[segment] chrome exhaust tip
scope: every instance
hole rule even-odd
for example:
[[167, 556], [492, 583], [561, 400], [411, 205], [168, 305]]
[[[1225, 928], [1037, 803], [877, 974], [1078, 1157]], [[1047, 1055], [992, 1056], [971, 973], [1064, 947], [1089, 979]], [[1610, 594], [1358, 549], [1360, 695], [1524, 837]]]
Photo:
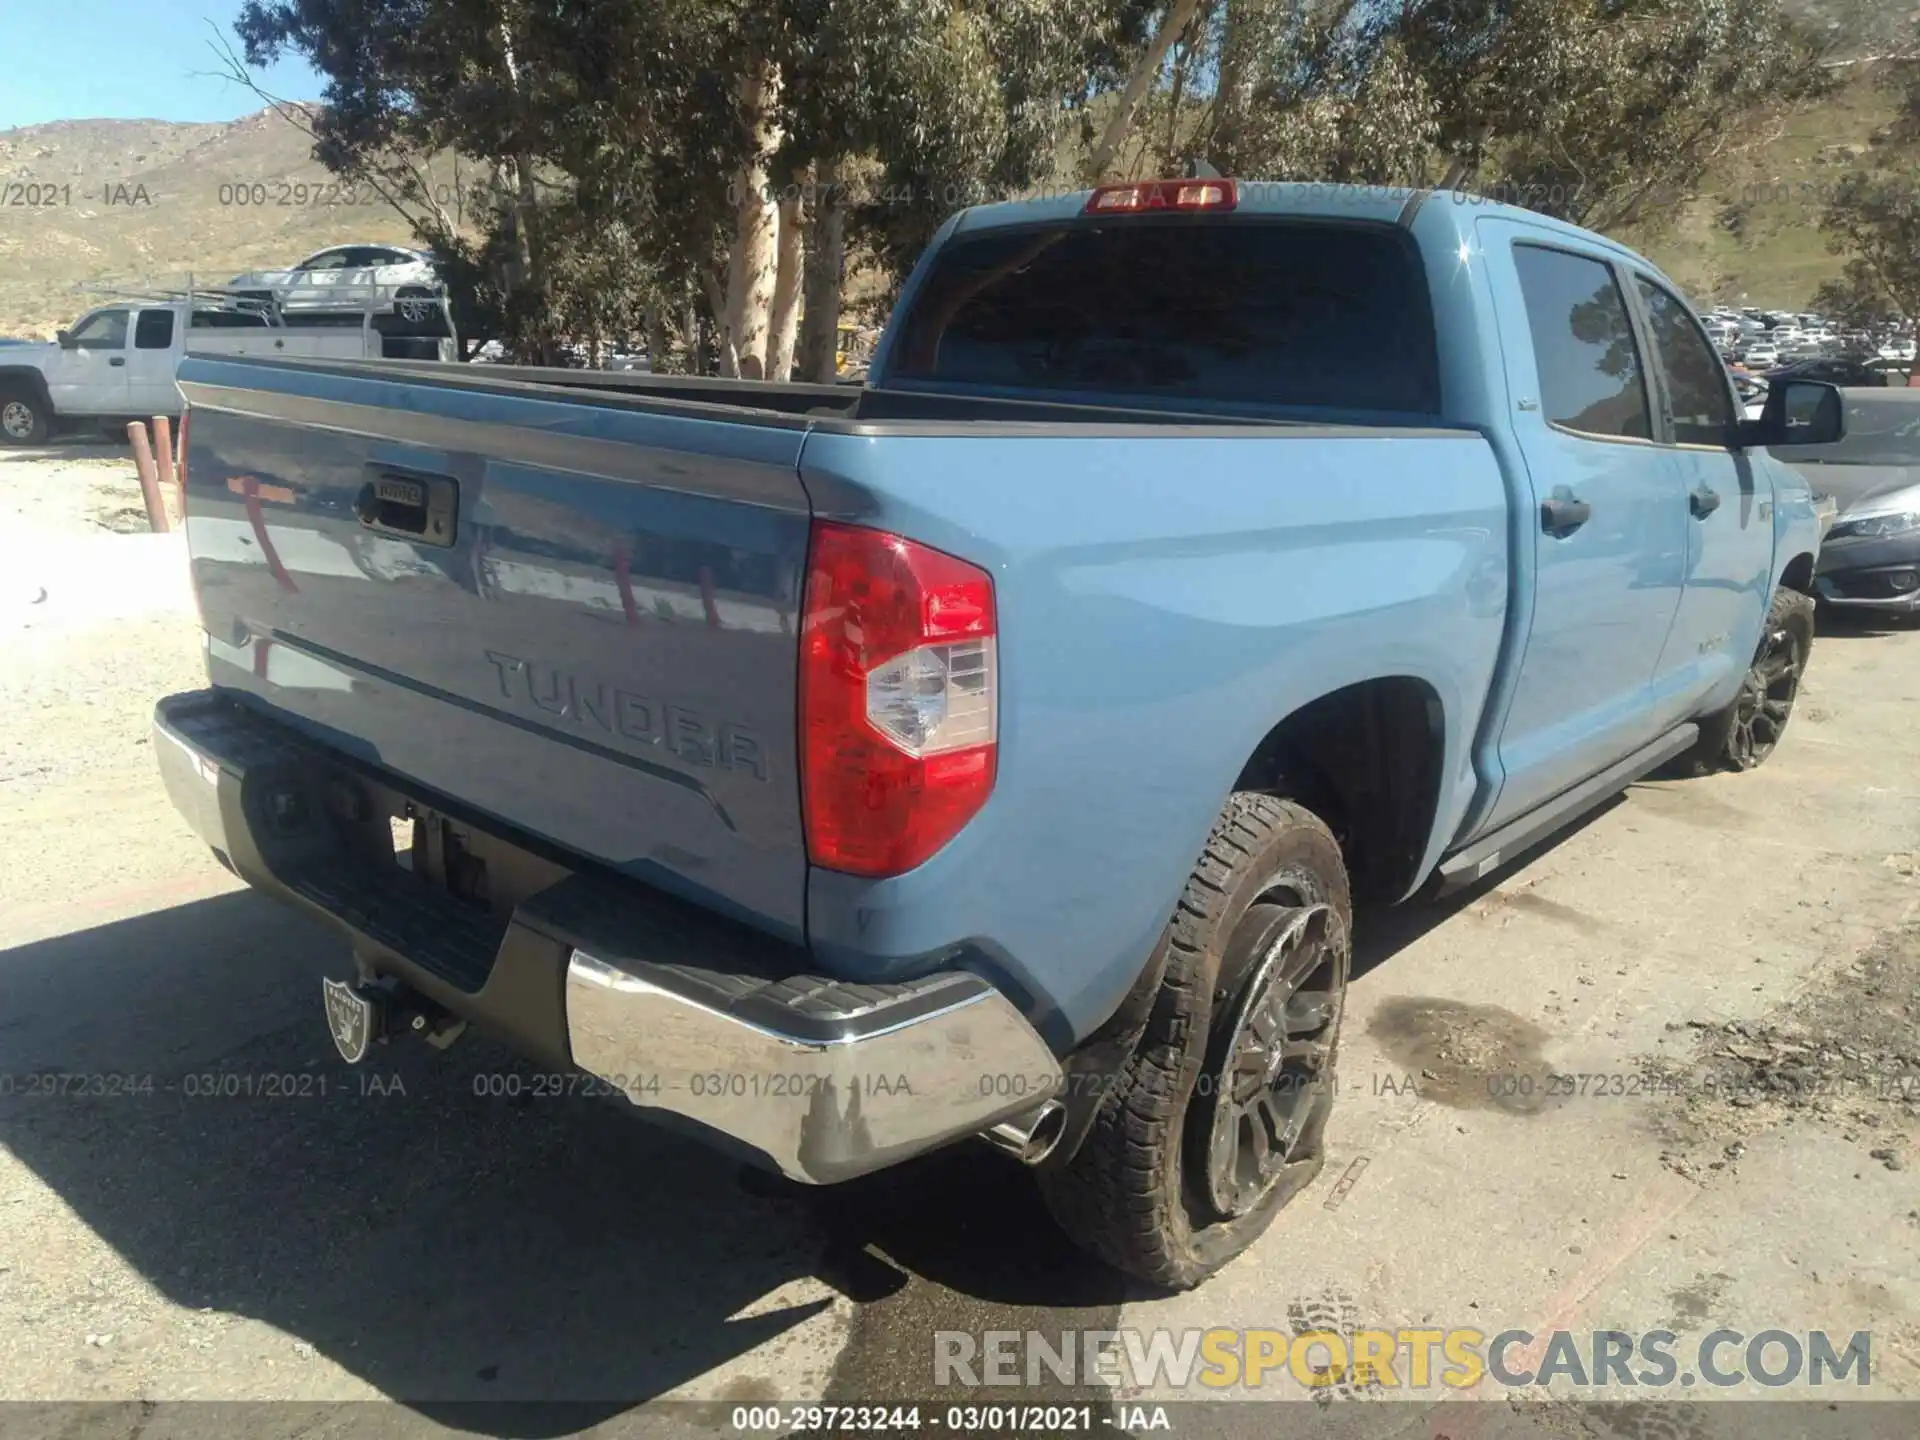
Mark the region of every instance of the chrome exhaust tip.
[[1037, 1165], [1053, 1152], [1065, 1132], [1067, 1116], [1065, 1106], [1056, 1100], [1048, 1100], [1032, 1110], [1003, 1120], [982, 1133], [984, 1139], [1027, 1165]]

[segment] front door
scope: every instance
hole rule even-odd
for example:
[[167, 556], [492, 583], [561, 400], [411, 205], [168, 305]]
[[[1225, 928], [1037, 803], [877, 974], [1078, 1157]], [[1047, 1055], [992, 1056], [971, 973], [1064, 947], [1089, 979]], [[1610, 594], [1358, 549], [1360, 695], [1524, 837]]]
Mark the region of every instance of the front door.
[[68, 344], [50, 362], [46, 371], [49, 395], [57, 415], [123, 415], [130, 412], [127, 361], [129, 337], [129, 310], [123, 306], [91, 312], [74, 327]]
[[1713, 352], [1686, 304], [1658, 281], [1635, 272], [1634, 291], [1644, 317], [1665, 407], [1667, 453], [1688, 503], [1688, 565], [1680, 610], [1661, 661], [1659, 685], [1663, 707], [1673, 722], [1729, 702], [1754, 658], [1770, 598], [1775, 540], [1772, 487], [1764, 469], [1732, 444], [1736, 409], [1727, 371]]
[[1658, 737], [1649, 687], [1679, 605], [1687, 548], [1685, 503], [1666, 452], [1656, 446], [1652, 387], [1620, 273], [1610, 258], [1509, 221], [1485, 219], [1478, 226], [1487, 249], [1515, 430], [1531, 489], [1532, 506], [1523, 519], [1523, 542], [1532, 546], [1533, 604], [1529, 633], [1498, 744], [1503, 784], [1482, 831], [1524, 814]]

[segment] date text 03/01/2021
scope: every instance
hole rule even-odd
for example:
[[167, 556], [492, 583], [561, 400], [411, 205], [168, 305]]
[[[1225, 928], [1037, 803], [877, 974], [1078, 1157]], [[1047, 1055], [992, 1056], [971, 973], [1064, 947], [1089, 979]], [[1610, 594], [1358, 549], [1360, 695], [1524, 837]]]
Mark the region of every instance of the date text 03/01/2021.
[[735, 1406], [730, 1417], [730, 1429], [739, 1434], [756, 1434], [830, 1431], [834, 1432], [893, 1433], [926, 1429], [964, 1433], [1061, 1434], [1086, 1433], [1101, 1429], [1121, 1429], [1132, 1433], [1173, 1429], [1166, 1406], [1147, 1404], [1124, 1405], [1112, 1410], [1087, 1404], [910, 1405], [818, 1405], [814, 1404]]

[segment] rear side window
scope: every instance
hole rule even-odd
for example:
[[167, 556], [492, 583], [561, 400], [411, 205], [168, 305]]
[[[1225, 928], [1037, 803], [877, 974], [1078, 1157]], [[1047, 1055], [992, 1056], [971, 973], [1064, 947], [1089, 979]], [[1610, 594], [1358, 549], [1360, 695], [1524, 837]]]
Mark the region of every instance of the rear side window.
[[170, 310], [156, 309], [146, 309], [139, 312], [136, 322], [135, 335], [135, 349], [167, 349], [172, 343], [175, 316]]
[[264, 328], [268, 323], [264, 314], [257, 311], [227, 310], [195, 310], [192, 315], [191, 328]]
[[1513, 252], [1534, 347], [1544, 415], [1552, 423], [1578, 432], [1605, 437], [1652, 438], [1651, 418], [1643, 367], [1626, 304], [1609, 266], [1590, 258], [1539, 246], [1516, 245]]
[[1243, 219], [1229, 221], [1141, 217], [1105, 225], [1074, 224], [992, 232], [944, 246], [906, 318], [890, 364], [890, 378], [1011, 388], [1072, 395], [1152, 397], [1191, 403], [1315, 407], [1431, 415], [1441, 408], [1432, 312], [1420, 261], [1410, 237], [1392, 226]]
[[1650, 321], [1651, 342], [1666, 376], [1675, 443], [1725, 447], [1734, 418], [1726, 369], [1697, 328], [1685, 304], [1666, 289], [1636, 275], [1636, 284]]

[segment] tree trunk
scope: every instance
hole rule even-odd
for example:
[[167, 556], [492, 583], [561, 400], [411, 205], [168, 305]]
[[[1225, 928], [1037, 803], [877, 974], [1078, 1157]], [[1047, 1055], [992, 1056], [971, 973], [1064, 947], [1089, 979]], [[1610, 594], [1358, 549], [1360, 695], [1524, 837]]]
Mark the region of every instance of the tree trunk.
[[791, 378], [800, 308], [804, 246], [804, 208], [800, 194], [782, 197], [779, 204], [776, 277], [770, 309], [766, 378], [784, 382]]
[[1245, 12], [1251, 0], [1225, 0], [1217, 80], [1206, 159], [1224, 174], [1235, 174], [1249, 100], [1249, 78], [1247, 73], [1248, 23]]
[[819, 163], [807, 218], [809, 231], [804, 248], [804, 293], [799, 345], [800, 379], [816, 383], [831, 383], [835, 377], [842, 275], [845, 247], [846, 197], [840, 181], [840, 163], [837, 157]]
[[755, 152], [735, 174], [736, 224], [720, 326], [721, 340], [721, 374], [757, 378], [765, 374], [770, 313], [776, 279], [778, 212], [771, 200], [767, 161], [782, 139], [775, 115], [781, 77], [770, 61], [760, 60], [751, 65], [741, 82], [739, 98], [755, 139]]
[[1198, 7], [1199, 0], [1174, 0], [1131, 74], [1105, 130], [1084, 166], [1084, 177], [1089, 183], [1098, 184], [1131, 131], [1141, 102], [1160, 70], [1170, 49], [1187, 27]]
[[645, 323], [645, 339], [649, 368], [654, 373], [667, 373], [669, 368], [668, 351], [669, 347], [665, 308], [656, 304], [646, 308], [644, 319]]
[[681, 317], [681, 330], [686, 348], [684, 374], [697, 376], [705, 374], [705, 338], [702, 315], [696, 302], [690, 301], [683, 306]]
[[[543, 364], [551, 363], [553, 343], [550, 320], [544, 302], [543, 254], [535, 230], [538, 198], [532, 154], [525, 143], [517, 143], [513, 154], [511, 203], [514, 252], [513, 288], [533, 296], [535, 336]], [[501, 23], [500, 38], [517, 130], [524, 117], [519, 70], [510, 27]], [[515, 139], [524, 142], [524, 134]]]

